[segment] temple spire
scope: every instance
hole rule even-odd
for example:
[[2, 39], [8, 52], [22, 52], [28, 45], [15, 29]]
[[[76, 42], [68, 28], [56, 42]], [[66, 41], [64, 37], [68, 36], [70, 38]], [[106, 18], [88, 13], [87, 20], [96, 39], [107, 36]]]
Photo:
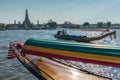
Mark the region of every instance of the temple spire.
[[25, 19], [29, 19], [28, 16], [29, 18], [28, 14], [28, 10], [26, 8]]
[[28, 29], [30, 24], [31, 24], [30, 19], [29, 21], [28, 10], [26, 7], [25, 16], [25, 20], [23, 22], [23, 28], [24, 28]]

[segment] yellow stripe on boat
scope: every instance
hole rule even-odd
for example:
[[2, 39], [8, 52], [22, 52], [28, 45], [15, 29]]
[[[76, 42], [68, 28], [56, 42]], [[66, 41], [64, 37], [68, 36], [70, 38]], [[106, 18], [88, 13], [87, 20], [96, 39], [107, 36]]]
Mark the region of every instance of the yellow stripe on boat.
[[98, 64], [106, 65], [111, 66], [120, 67], [120, 47], [114, 46], [116, 47], [107, 46], [103, 45], [104, 47], [97, 45], [99, 46], [95, 46], [98, 44], [93, 45], [95, 44], [78, 43], [65, 42], [49, 40], [40, 40], [34, 39], [30, 39], [26, 41], [23, 47], [23, 52], [27, 54], [37, 55], [42, 56], [48, 57], [59, 58], [73, 60], [85, 62], [88, 62]]
[[59, 56], [59, 55], [72, 57], [81, 58], [85, 58], [94, 60], [98, 60], [111, 62], [120, 63], [120, 58], [108, 56], [97, 55], [93, 54], [82, 53], [74, 52], [67, 51], [54, 49], [44, 48], [32, 46], [28, 46], [26, 45], [25, 44], [24, 49], [35, 51], [42, 52], [50, 54], [54, 54]]

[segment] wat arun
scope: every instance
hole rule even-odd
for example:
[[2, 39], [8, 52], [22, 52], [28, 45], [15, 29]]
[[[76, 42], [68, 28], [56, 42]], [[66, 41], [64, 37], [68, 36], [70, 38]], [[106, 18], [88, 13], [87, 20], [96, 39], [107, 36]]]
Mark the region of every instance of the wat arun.
[[23, 22], [22, 27], [26, 29], [29, 29], [29, 27], [31, 24], [31, 23], [29, 19], [28, 10], [26, 8], [25, 17], [25, 18]]

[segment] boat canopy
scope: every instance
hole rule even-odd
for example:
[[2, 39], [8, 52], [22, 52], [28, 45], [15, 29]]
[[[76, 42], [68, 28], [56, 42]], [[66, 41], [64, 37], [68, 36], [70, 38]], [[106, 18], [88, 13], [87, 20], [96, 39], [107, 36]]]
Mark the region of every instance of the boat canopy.
[[25, 54], [30, 54], [34, 55], [47, 57], [54, 58], [58, 58], [66, 60], [70, 60], [84, 62], [96, 64], [111, 66], [116, 67], [120, 67], [120, 47], [118, 46], [105, 45], [97, 44], [83, 43], [71, 42], [73, 41], [66, 42], [53, 40], [49, 40], [37, 39], [31, 38], [27, 40], [24, 44], [22, 51]]

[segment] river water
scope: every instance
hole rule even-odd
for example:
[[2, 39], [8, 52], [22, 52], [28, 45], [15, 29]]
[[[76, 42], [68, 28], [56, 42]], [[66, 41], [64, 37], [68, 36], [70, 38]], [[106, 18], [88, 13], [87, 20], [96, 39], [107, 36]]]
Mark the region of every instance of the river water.
[[[6, 30], [4, 31], [0, 31], [0, 80], [39, 80], [33, 75], [25, 68], [23, 66], [17, 59], [12, 59], [10, 60], [6, 59], [6, 57], [8, 53], [9, 42], [11, 41], [15, 41], [24, 43], [27, 39], [32, 38], [47, 39], [54, 40], [58, 40], [56, 39], [55, 39], [53, 35], [58, 31], [56, 30]], [[120, 68], [110, 67], [96, 65], [88, 64], [81, 63], [80, 65], [86, 69], [93, 72], [104, 75], [105, 76], [113, 78], [115, 80], [120, 80]], [[95, 43], [110, 45], [115, 46], [120, 46], [120, 30], [118, 30], [120, 29], [116, 30], [117, 34], [117, 38], [112, 40], [109, 39], [109, 37], [99, 41], [95, 41]], [[68, 29], [68, 33], [76, 35], [81, 35], [79, 34], [85, 35], [87, 34], [89, 36], [94, 36], [99, 35], [98, 32], [89, 32], [85, 33], [81, 31], [78, 29]], [[113, 31], [112, 29], [111, 31]], [[91, 33], [93, 34], [90, 34]], [[95, 68], [96, 67], [98, 68]]]

